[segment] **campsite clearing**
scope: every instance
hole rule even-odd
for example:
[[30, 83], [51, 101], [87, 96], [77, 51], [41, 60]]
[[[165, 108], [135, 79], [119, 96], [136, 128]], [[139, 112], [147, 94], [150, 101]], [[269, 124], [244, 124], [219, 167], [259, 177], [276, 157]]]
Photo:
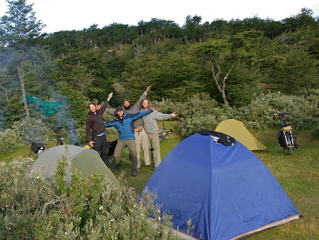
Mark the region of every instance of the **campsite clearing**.
[[[296, 207], [303, 216], [301, 219], [251, 235], [245, 239], [261, 240], [262, 239], [287, 239], [291, 240], [310, 239], [319, 239], [319, 227], [318, 229], [319, 215], [317, 209], [319, 209], [319, 190], [317, 186], [319, 179], [319, 159], [318, 154], [319, 144], [319, 140], [313, 140], [310, 133], [306, 132], [300, 133], [296, 133], [300, 147], [293, 156], [286, 155], [278, 145], [275, 137], [276, 129], [260, 132], [253, 132], [254, 136], [264, 144], [268, 150], [255, 152], [258, 157], [267, 167], [275, 177]], [[121, 172], [125, 171], [124, 179], [126, 180], [129, 186], [135, 188], [136, 193], [139, 194], [154, 171], [144, 166], [143, 165], [136, 178], [132, 177], [130, 173], [131, 166], [127, 151], [123, 155], [121, 171], [114, 174], [119, 177]], [[161, 142], [162, 159], [180, 142], [181, 138], [175, 130], [166, 140]], [[8, 161], [12, 159], [26, 156], [29, 151], [27, 147], [17, 150], [14, 154], [1, 157], [1, 161]]]

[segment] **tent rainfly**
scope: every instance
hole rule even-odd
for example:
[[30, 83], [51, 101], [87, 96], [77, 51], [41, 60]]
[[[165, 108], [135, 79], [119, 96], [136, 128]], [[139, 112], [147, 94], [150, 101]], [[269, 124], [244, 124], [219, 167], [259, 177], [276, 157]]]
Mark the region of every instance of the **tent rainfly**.
[[234, 138], [238, 141], [242, 143], [244, 145], [249, 149], [253, 151], [256, 150], [267, 150], [266, 146], [261, 143], [246, 127], [243, 122], [240, 121], [235, 119], [228, 119], [219, 123], [215, 130], [215, 131], [223, 133], [228, 135]]
[[52, 178], [54, 175], [58, 164], [58, 160], [65, 159], [67, 164], [66, 169], [66, 178], [67, 182], [71, 182], [71, 169], [73, 168], [78, 170], [84, 178], [90, 176], [95, 171], [101, 173], [107, 177], [110, 181], [117, 185], [119, 184], [118, 180], [110, 170], [104, 163], [100, 157], [97, 151], [90, 149], [83, 148], [78, 146], [70, 145], [61, 145], [50, 148], [46, 150], [38, 157], [30, 168], [31, 172], [43, 171], [44, 175], [49, 178]]
[[[289, 222], [301, 216], [281, 186], [272, 174], [255, 154], [238, 141], [228, 146], [221, 143], [211, 130], [211, 134], [205, 135], [198, 133], [187, 138], [178, 144], [165, 158], [155, 171], [145, 186], [141, 195], [147, 190], [156, 197], [154, 203], [160, 206], [161, 213], [171, 215], [174, 229], [188, 234], [197, 239], [214, 240], [223, 240], [236, 239], [272, 227]], [[194, 228], [188, 230], [189, 219]]]

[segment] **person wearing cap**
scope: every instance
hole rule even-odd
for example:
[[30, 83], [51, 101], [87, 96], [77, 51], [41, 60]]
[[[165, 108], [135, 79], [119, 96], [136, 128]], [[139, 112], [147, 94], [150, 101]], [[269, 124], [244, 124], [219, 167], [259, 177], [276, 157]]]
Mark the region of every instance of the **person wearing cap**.
[[[136, 147], [137, 155], [137, 169], [140, 169], [141, 165], [141, 160], [140, 156], [141, 148], [143, 149], [144, 157], [144, 162], [146, 166], [150, 166], [149, 149], [149, 142], [148, 137], [144, 129], [144, 124], [142, 119], [141, 118], [134, 121], [134, 131]], [[133, 114], [138, 113], [141, 109], [141, 102], [146, 98], [148, 93], [151, 88], [151, 86], [147, 86], [146, 90], [143, 93], [136, 103], [133, 105], [131, 105], [130, 101], [126, 99], [123, 101], [124, 113], [128, 113]], [[106, 113], [107, 113], [114, 116], [116, 113], [116, 111], [111, 109], [106, 109]]]
[[90, 147], [95, 150], [98, 151], [104, 163], [109, 167], [109, 164], [107, 156], [107, 141], [105, 133], [106, 131], [104, 123], [104, 120], [102, 116], [109, 104], [109, 102], [113, 95], [113, 92], [111, 92], [108, 97], [107, 101], [99, 108], [96, 108], [96, 105], [93, 103], [89, 103], [88, 108], [89, 108], [89, 112], [86, 121], [86, 138]]
[[150, 109], [136, 113], [132, 114], [128, 113], [124, 113], [124, 109], [121, 107], [117, 107], [115, 113], [115, 119], [111, 121], [105, 123], [105, 127], [116, 127], [119, 134], [119, 138], [117, 144], [115, 148], [114, 153], [115, 166], [113, 171], [118, 170], [121, 158], [121, 154], [125, 147], [128, 147], [132, 155], [132, 176], [137, 176], [137, 154], [135, 140], [135, 136], [133, 130], [134, 121], [151, 113], [155, 109]]
[[[148, 136], [151, 152], [152, 152], [153, 160], [152, 164], [153, 170], [155, 170], [161, 162], [160, 145], [159, 141], [158, 132], [159, 128], [158, 127], [157, 120], [168, 120], [168, 119], [177, 117], [179, 115], [174, 112], [170, 114], [165, 114], [154, 110], [152, 113], [142, 118], [144, 123], [144, 128]], [[146, 110], [150, 109], [150, 102], [148, 99], [144, 99], [141, 104], [141, 106], [142, 110]]]

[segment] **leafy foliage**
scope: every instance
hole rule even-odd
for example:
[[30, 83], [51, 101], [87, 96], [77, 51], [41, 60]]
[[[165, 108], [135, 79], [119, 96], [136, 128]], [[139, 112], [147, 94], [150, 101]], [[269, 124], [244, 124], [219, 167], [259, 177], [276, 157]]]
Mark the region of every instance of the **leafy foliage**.
[[26, 118], [22, 120], [15, 122], [11, 129], [7, 129], [3, 132], [0, 132], [0, 142], [1, 146], [0, 151], [1, 153], [5, 153], [14, 152], [18, 148], [24, 146], [29, 143], [26, 141], [29, 140], [36, 142], [42, 142], [48, 140], [48, 137], [51, 133], [44, 123], [40, 120], [35, 119], [31, 118]]
[[[25, 167], [29, 164], [28, 160], [21, 159], [7, 164], [3, 163], [0, 169], [0, 189], [2, 193], [0, 197], [0, 235], [2, 239], [78, 239], [102, 239], [106, 237], [110, 239], [178, 239], [170, 229], [171, 224], [169, 216], [159, 219], [159, 213], [154, 205], [151, 197], [147, 193], [138, 203], [136, 194], [123, 183], [119, 187], [113, 184], [101, 175], [96, 173], [85, 179], [81, 178], [78, 172], [73, 172], [71, 183], [66, 185], [65, 178], [65, 161], [61, 158], [55, 177], [55, 181], [50, 181], [38, 173], [25, 174]], [[156, 220], [147, 217], [153, 214]]]
[[[312, 89], [318, 89], [318, 52], [316, 47], [318, 43], [318, 20], [312, 17], [311, 9], [302, 9], [300, 13], [282, 21], [264, 20], [257, 17], [240, 20], [225, 21], [217, 19], [210, 23], [202, 23], [201, 16], [187, 16], [185, 24], [181, 28], [173, 22], [155, 18], [148, 22], [140, 21], [137, 27], [114, 23], [99, 30], [96, 25], [81, 31], [64, 31], [47, 35], [39, 35], [42, 25], [41, 21], [36, 21], [32, 8], [23, 1], [10, 1], [11, 7], [23, 6], [30, 15], [29, 24], [39, 31], [26, 36], [20, 50], [13, 55], [6, 46], [4, 29], [11, 27], [8, 16], [3, 18], [1, 36], [0, 53], [2, 57], [0, 64], [0, 93], [5, 96], [5, 101], [0, 101], [4, 109], [0, 120], [2, 129], [10, 127], [24, 115], [20, 100], [20, 87], [17, 82], [24, 83], [26, 93], [47, 100], [62, 96], [67, 104], [63, 111], [47, 119], [50, 128], [65, 128], [67, 121], [75, 125], [67, 128], [72, 131], [83, 126], [87, 114], [85, 110], [88, 102], [104, 102], [110, 92], [115, 92], [111, 102], [111, 108], [122, 104], [122, 99], [136, 100], [146, 86], [151, 85], [152, 89], [147, 96], [153, 101], [166, 99], [174, 104], [171, 108], [181, 109], [182, 131], [185, 136], [201, 128], [212, 128], [220, 121], [227, 118], [238, 118], [257, 129], [267, 128], [276, 121], [263, 117], [268, 110], [284, 108], [284, 104], [296, 114], [298, 110], [291, 103], [297, 100]], [[208, 96], [209, 112], [200, 112], [201, 114], [192, 116], [192, 110], [187, 109], [186, 101], [197, 101], [193, 96]], [[291, 102], [285, 99], [274, 107], [269, 99], [263, 107], [259, 100], [268, 94], [269, 90], [275, 94], [279, 91], [290, 96], [286, 96]], [[305, 123], [295, 126], [300, 129], [309, 129], [310, 122], [314, 123], [312, 116], [304, 117], [299, 114], [297, 118]], [[36, 109], [30, 108], [30, 117], [42, 118]], [[18, 57], [19, 69], [12, 60], [12, 56]], [[8, 15], [14, 17], [14, 11], [10, 7]], [[222, 105], [228, 103], [232, 108]], [[216, 102], [209, 105], [211, 99]], [[17, 75], [17, 70], [24, 74]]]
[[305, 130], [312, 130], [318, 123], [318, 99], [318, 91], [309, 91], [306, 96], [286, 95], [279, 92], [275, 93], [260, 94], [247, 105], [237, 108], [219, 104], [208, 95], [195, 95], [184, 102], [172, 102], [166, 99], [159, 102], [153, 102], [153, 105], [157, 107], [159, 111], [167, 113], [176, 111], [179, 115], [179, 130], [184, 137], [189, 136], [202, 130], [215, 129], [218, 123], [224, 120], [233, 118], [241, 121], [250, 129], [259, 130], [263, 130], [276, 127], [279, 123], [277, 119], [270, 112], [291, 112], [289, 119], [295, 129], [300, 131]]

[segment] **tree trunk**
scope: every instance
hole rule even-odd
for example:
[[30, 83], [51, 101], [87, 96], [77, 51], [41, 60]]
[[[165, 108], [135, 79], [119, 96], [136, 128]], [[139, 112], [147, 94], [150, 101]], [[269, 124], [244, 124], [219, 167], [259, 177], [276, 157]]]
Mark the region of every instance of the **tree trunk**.
[[8, 101], [9, 100], [8, 93], [6, 89], [5, 87], [4, 89], [4, 87], [0, 85], [0, 88], [4, 90], [5, 94], [4, 92], [5, 100]]
[[218, 71], [216, 74], [215, 69], [215, 65], [212, 61], [211, 63], [211, 70], [213, 74], [214, 80], [219, 91], [222, 95], [222, 96], [224, 103], [224, 104], [229, 105], [229, 103], [227, 99], [226, 90], [226, 83], [227, 79], [233, 68], [235, 64], [234, 62], [233, 64], [226, 75], [223, 79], [224, 80], [220, 81], [220, 76], [221, 70], [217, 63], [217, 65], [216, 67]]
[[26, 115], [26, 117], [30, 117], [30, 116], [29, 110], [26, 98], [26, 95], [24, 83], [24, 78], [22, 66], [22, 62], [18, 62], [17, 64], [17, 68], [20, 82], [22, 95], [22, 99], [24, 104], [24, 108]]

